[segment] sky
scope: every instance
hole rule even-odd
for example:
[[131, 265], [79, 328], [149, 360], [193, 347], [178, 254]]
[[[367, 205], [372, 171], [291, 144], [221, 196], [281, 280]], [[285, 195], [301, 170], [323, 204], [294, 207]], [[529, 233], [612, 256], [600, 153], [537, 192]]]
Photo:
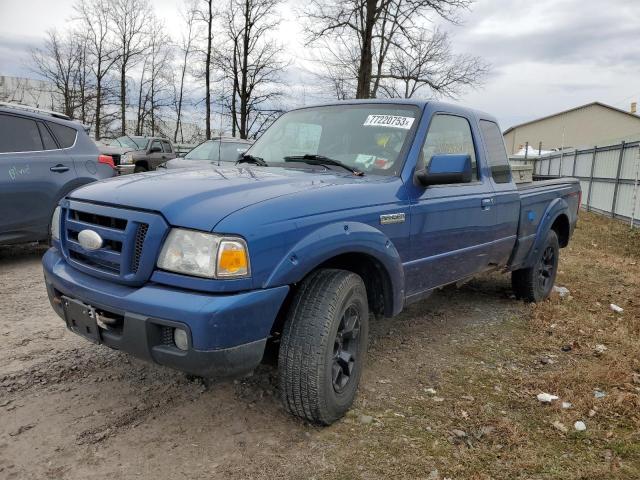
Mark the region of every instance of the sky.
[[[631, 102], [640, 100], [640, 0], [477, 0], [469, 10], [461, 13], [456, 26], [435, 18], [432, 23], [439, 24], [450, 33], [455, 52], [480, 56], [492, 67], [483, 87], [463, 94], [455, 102], [491, 113], [499, 119], [503, 129], [522, 122], [594, 101], [600, 101], [628, 111]], [[41, 44], [46, 31], [53, 28], [63, 30], [72, 17], [74, 0], [0, 0], [0, 75], [35, 76], [29, 69], [30, 49]], [[300, 0], [286, 0], [279, 11], [283, 21], [275, 37], [284, 44], [293, 60], [285, 78], [293, 84], [314, 80], [308, 73], [313, 52], [305, 44], [304, 29], [291, 5], [300, 4]], [[169, 34], [178, 37], [181, 31], [179, 11], [182, 0], [152, 0], [156, 13], [165, 23]], [[297, 102], [314, 101], [298, 95]]]

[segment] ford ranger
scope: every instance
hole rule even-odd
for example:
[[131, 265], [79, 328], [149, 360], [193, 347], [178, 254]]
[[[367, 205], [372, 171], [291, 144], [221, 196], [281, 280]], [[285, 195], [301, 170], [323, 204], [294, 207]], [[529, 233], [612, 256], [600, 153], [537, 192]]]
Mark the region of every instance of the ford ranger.
[[201, 376], [239, 375], [251, 371], [262, 361], [267, 344], [277, 347], [280, 392], [285, 409], [316, 424], [329, 424], [342, 417], [353, 402], [365, 360], [371, 317], [398, 315], [404, 307], [438, 288], [492, 269], [511, 273], [515, 296], [535, 303], [548, 297], [555, 281], [560, 249], [567, 246], [575, 226], [580, 202], [580, 185], [576, 179], [551, 179], [517, 186], [513, 183], [501, 132], [495, 119], [487, 114], [435, 101], [347, 101], [298, 109], [282, 115], [233, 166], [154, 172], [105, 180], [77, 189], [61, 200], [52, 222], [53, 245], [43, 258], [45, 280], [51, 304], [70, 330], [92, 341], [156, 363]]

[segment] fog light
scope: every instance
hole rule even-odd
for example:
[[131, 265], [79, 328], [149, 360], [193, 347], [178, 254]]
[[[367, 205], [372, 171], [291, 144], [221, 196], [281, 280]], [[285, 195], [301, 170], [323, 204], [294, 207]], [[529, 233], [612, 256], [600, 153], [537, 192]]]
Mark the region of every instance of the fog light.
[[185, 351], [188, 350], [188, 337], [186, 331], [178, 328], [175, 328], [173, 336], [175, 345], [181, 350]]

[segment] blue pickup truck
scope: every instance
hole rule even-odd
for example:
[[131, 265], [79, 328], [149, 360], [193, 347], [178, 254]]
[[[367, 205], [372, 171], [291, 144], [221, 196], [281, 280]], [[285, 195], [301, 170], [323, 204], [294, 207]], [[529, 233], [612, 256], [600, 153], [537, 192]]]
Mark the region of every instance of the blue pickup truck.
[[523, 300], [537, 302], [549, 296], [555, 279], [560, 248], [567, 246], [576, 224], [580, 200], [580, 186], [576, 179], [551, 179], [517, 186], [513, 183], [500, 129], [493, 116], [441, 102], [401, 101], [349, 101], [295, 110], [281, 116], [233, 166], [146, 173], [98, 182], [75, 190], [60, 202], [52, 223], [53, 246], [42, 259], [50, 303], [71, 330], [94, 342], [161, 364], [201, 376], [237, 375], [251, 371], [262, 361], [267, 344], [277, 347], [281, 397], [286, 410], [317, 424], [331, 424], [348, 410], [354, 399], [366, 356], [370, 317], [397, 315], [408, 305], [438, 288], [489, 270], [511, 271], [514, 293]]

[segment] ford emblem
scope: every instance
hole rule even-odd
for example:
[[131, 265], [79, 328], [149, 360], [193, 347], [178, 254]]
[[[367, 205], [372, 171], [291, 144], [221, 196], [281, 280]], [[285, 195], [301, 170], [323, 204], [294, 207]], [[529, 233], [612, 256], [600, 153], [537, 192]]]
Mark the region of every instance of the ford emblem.
[[101, 248], [103, 244], [103, 239], [99, 234], [92, 230], [85, 229], [79, 232], [78, 237], [78, 241], [81, 246], [86, 250], [91, 251], [97, 250]]

